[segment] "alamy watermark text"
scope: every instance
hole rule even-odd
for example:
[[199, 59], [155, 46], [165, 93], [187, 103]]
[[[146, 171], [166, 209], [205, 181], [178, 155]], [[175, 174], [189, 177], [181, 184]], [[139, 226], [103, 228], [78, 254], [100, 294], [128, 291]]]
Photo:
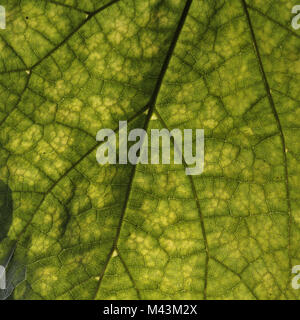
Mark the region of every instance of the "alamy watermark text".
[[[170, 131], [167, 129], [150, 129], [150, 142], [146, 130], [142, 129], [134, 129], [128, 132], [127, 121], [119, 121], [119, 138], [118, 142], [119, 150], [119, 156], [117, 162], [117, 138], [115, 132], [111, 129], [102, 129], [97, 133], [96, 140], [103, 143], [99, 146], [96, 155], [97, 161], [101, 164], [127, 164], [128, 162], [134, 165], [139, 164], [171, 164], [171, 143], [173, 138], [174, 164], [186, 164], [185, 175], [200, 175], [204, 169], [204, 129], [196, 129], [194, 135], [192, 129], [184, 129], [183, 131], [179, 129], [174, 129]], [[128, 142], [137, 142], [130, 147], [128, 152]], [[149, 149], [152, 155], [149, 158]]]

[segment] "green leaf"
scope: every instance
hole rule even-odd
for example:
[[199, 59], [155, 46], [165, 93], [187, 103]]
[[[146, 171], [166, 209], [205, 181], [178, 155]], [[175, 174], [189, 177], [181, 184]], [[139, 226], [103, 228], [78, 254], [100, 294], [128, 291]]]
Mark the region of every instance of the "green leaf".
[[[0, 179], [11, 197], [12, 212], [5, 219], [1, 209], [0, 222], [4, 221], [5, 229], [0, 245], [1, 255], [11, 251], [11, 243], [17, 243], [12, 263], [26, 265], [26, 278], [14, 291], [14, 299], [299, 299], [299, 292], [291, 287], [292, 267], [300, 263], [300, 144], [299, 140], [300, 116], [299, 102], [300, 92], [300, 33], [291, 28], [291, 9], [297, 3], [293, 0], [193, 0], [155, 0], [85, 1], [65, 0], [49, 1], [9, 0], [1, 2], [7, 13], [7, 28], [0, 31]], [[127, 120], [132, 128], [205, 129], [205, 170], [201, 176], [186, 176], [184, 165], [99, 165], [96, 160], [96, 133], [103, 128], [117, 129], [119, 120]]]

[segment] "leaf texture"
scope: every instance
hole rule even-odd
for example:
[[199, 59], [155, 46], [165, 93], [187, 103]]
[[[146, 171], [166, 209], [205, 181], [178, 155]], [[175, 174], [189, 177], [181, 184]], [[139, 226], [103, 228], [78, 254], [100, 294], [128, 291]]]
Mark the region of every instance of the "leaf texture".
[[[0, 241], [0, 251], [9, 252], [13, 240], [16, 244], [15, 263], [26, 265], [26, 278], [14, 291], [14, 299], [299, 299], [299, 292], [291, 287], [291, 267], [300, 263], [300, 205], [298, 192], [300, 188], [300, 108], [300, 33], [291, 28], [291, 9], [296, 3], [291, 0], [193, 0], [57, 1], [10, 0], [5, 3], [7, 11], [7, 29], [0, 32], [0, 178], [11, 192], [13, 209], [5, 224], [10, 224], [6, 239]], [[99, 165], [96, 160], [96, 132], [103, 128], [117, 129], [119, 120], [127, 120], [131, 128], [205, 129], [205, 172], [199, 176], [186, 176], [184, 165]]]

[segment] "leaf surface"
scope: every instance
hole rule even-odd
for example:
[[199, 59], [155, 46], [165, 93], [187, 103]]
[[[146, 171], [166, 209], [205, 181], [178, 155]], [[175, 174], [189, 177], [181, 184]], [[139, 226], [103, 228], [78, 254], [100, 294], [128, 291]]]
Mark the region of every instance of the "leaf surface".
[[[7, 29], [0, 32], [0, 178], [11, 190], [13, 210], [7, 239], [1, 241], [0, 250], [9, 252], [12, 240], [17, 243], [14, 259], [26, 266], [26, 280], [17, 286], [13, 296], [17, 299], [298, 299], [300, 294], [291, 287], [291, 268], [300, 262], [299, 241], [300, 206], [298, 192], [300, 188], [299, 98], [300, 94], [300, 33], [291, 28], [291, 10], [296, 1], [231, 0], [192, 0], [50, 1], [7, 1]], [[96, 160], [96, 132], [103, 128], [117, 129], [119, 120], [127, 120], [130, 128], [205, 129], [205, 170], [201, 176], [186, 176], [184, 165], [99, 165]]]

